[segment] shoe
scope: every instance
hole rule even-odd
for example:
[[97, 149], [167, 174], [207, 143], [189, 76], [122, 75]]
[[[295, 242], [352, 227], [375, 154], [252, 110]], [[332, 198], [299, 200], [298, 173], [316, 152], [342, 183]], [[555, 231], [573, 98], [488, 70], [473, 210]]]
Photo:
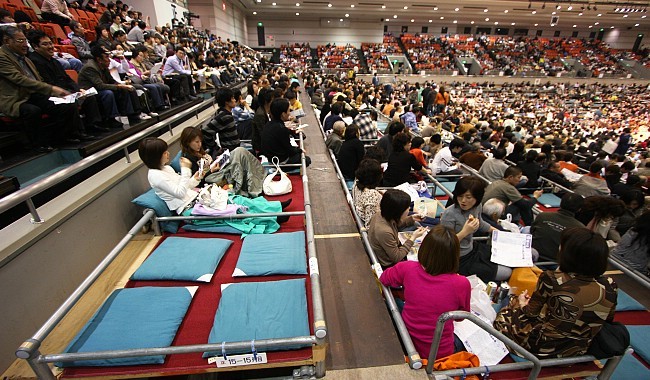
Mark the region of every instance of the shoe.
[[47, 146], [39, 146], [33, 149], [37, 153], [48, 153], [53, 151], [54, 149], [53, 147], [49, 146], [45, 145]]
[[147, 120], [152, 118], [148, 115], [144, 113], [141, 113], [139, 116], [140, 120]]
[[290, 204], [291, 204], [292, 200], [292, 198], [288, 199], [287, 201], [281, 202], [281, 208], [283, 212]]
[[77, 139], [81, 141], [91, 141], [96, 139], [96, 136], [91, 135], [84, 133], [81, 133], [74, 135], [74, 139]]
[[289, 220], [290, 216], [279, 216], [277, 217], [276, 217], [278, 225], [279, 224], [281, 224], [285, 223]]
[[154, 112], [150, 112], [147, 114], [151, 117], [158, 117], [159, 115], [158, 113]]
[[88, 128], [91, 132], [92, 131], [100, 133], [110, 132], [110, 128], [99, 125], [93, 125]]

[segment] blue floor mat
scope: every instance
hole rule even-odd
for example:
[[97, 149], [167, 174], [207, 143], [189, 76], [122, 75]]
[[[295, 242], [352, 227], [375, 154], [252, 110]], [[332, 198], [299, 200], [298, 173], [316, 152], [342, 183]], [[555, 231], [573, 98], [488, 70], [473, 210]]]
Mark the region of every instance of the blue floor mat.
[[644, 325], [626, 325], [627, 328], [630, 334], [631, 340], [631, 346], [640, 357], [648, 363], [650, 363], [650, 326]]
[[610, 380], [619, 380], [642, 379], [650, 379], [650, 370], [644, 364], [640, 362], [632, 355], [626, 355], [619, 364], [613, 374]]
[[618, 293], [616, 311], [642, 311], [647, 309], [636, 300], [620, 289], [619, 288]]

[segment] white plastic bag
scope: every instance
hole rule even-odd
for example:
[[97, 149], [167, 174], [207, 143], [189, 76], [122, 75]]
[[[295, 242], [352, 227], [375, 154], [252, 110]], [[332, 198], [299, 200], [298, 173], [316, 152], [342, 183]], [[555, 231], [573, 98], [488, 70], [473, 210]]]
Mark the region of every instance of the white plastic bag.
[[490, 323], [493, 323], [497, 314], [492, 305], [490, 298], [486, 292], [486, 284], [479, 278], [475, 274], [467, 277], [471, 285], [471, 289], [470, 310], [475, 313], [489, 320]]
[[505, 220], [498, 220], [498, 224], [505, 230], [509, 232], [516, 233], [520, 233], [520, 229], [518, 225], [514, 223], [512, 223], [512, 215], [508, 213]]
[[212, 184], [204, 187], [200, 192], [198, 198], [198, 202], [204, 206], [216, 210], [225, 210], [228, 202], [228, 192], [217, 185]]

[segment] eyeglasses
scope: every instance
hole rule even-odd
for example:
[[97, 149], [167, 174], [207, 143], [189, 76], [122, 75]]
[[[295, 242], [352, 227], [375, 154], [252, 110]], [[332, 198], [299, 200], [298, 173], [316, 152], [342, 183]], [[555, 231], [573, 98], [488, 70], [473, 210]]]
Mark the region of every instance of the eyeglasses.
[[19, 38], [21, 39], [14, 39], [15, 42], [21, 44], [25, 43], [26, 41], [27, 43], [27, 40], [23, 38]]

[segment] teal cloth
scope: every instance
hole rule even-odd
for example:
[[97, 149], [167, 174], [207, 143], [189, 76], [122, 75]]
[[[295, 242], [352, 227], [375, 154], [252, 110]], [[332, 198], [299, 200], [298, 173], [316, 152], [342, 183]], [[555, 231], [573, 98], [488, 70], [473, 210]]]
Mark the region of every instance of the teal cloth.
[[[75, 353], [142, 348], [169, 347], [172, 342], [192, 300], [192, 295], [186, 287], [142, 287], [115, 290], [104, 303], [97, 312], [71, 342], [64, 352], [69, 353]], [[89, 360], [60, 363], [55, 363], [59, 367], [88, 366], [109, 366], [155, 364], [163, 364], [165, 355], [139, 357]]]
[[[280, 227], [275, 216], [269, 217], [254, 217], [241, 219], [203, 220], [196, 220], [191, 223], [196, 227], [191, 230], [196, 230], [201, 231], [200, 227], [210, 228], [220, 226], [228, 226], [240, 231], [243, 236], [251, 234], [270, 234], [276, 232]], [[247, 213], [277, 213], [282, 212], [281, 202], [277, 201], [269, 201], [262, 197], [252, 198], [247, 198], [239, 195], [229, 194], [229, 203], [240, 205], [247, 207]], [[182, 215], [190, 215], [191, 211], [189, 210]]]
[[[149, 189], [148, 191], [132, 200], [132, 203], [145, 208], [153, 209], [157, 217], [161, 217], [174, 216], [164, 201], [156, 195], [154, 189]], [[177, 233], [180, 223], [179, 221], [167, 221], [165, 222], [160, 222], [161, 227], [164, 231], [172, 233]]]
[[305, 231], [297, 231], [299, 232], [281, 233], [266, 235], [252, 235], [245, 238], [240, 253], [233, 276], [264, 276], [278, 274], [307, 274], [306, 261], [306, 254]]
[[162, 242], [130, 278], [134, 280], [174, 280], [187, 281], [210, 282], [215, 271], [220, 261], [231, 244], [231, 240], [215, 238], [193, 238], [169, 237]]
[[[305, 283], [305, 278], [279, 281], [236, 283], [223, 285], [219, 304], [209, 336], [208, 343], [215, 343], [287, 338], [306, 336], [310, 336]], [[297, 349], [305, 346], [291, 345], [281, 347], [270, 348], [267, 350], [276, 350]], [[202, 357], [220, 356], [222, 352], [206, 352]], [[250, 348], [244, 350], [228, 352], [225, 354], [235, 354], [245, 352], [250, 352]]]

